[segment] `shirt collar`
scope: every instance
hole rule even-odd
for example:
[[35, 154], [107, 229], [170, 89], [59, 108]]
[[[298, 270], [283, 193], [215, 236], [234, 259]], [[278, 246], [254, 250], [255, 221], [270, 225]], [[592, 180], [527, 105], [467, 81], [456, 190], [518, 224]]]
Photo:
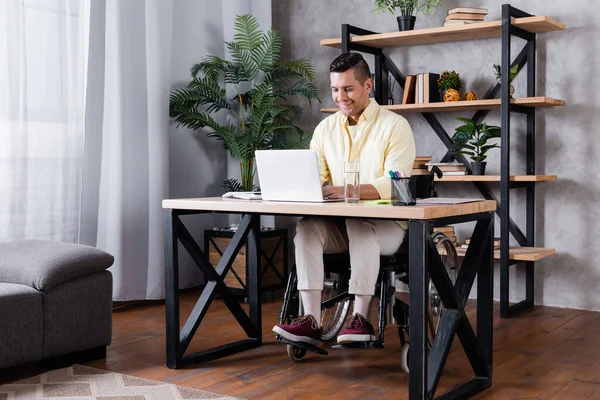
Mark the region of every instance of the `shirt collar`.
[[[367, 121], [368, 122], [374, 119], [375, 119], [379, 109], [379, 105], [376, 101], [375, 99], [371, 98], [369, 104], [363, 112], [359, 118], [358, 124], [359, 123]], [[343, 121], [346, 126], [348, 123], [348, 117], [344, 116]]]

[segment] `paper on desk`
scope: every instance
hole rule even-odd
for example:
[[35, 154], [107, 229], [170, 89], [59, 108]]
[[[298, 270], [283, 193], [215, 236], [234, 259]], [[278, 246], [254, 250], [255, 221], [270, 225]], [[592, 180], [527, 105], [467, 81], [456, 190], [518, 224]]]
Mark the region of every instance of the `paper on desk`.
[[262, 198], [261, 193], [259, 192], [228, 192], [224, 194], [223, 193], [222, 198], [233, 198], [237, 199], [256, 200], [261, 200]]
[[460, 198], [438, 197], [430, 197], [432, 198], [421, 199], [417, 199], [417, 205], [438, 204], [459, 204], [463, 203], [474, 202], [483, 200], [484, 199], [472, 198]]

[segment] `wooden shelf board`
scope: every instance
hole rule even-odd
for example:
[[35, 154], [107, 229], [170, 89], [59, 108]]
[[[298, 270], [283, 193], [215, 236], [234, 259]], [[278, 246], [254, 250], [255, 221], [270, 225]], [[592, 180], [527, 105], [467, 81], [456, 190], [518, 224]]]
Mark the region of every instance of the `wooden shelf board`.
[[[388, 48], [460, 41], [487, 39], [501, 37], [502, 23], [498, 21], [486, 21], [464, 25], [440, 27], [407, 31], [358, 36], [351, 37], [351, 42], [376, 48]], [[520, 28], [533, 33], [541, 33], [562, 30], [566, 30], [566, 25], [554, 19], [544, 16], [534, 16], [530, 17], [513, 19], [513, 25]], [[341, 48], [342, 38], [332, 38], [319, 41], [322, 46]]]
[[[500, 182], [500, 175], [462, 175], [460, 176], [444, 176], [439, 180], [436, 176], [435, 180], [439, 182]], [[512, 175], [509, 180], [515, 182], [532, 182], [553, 181], [557, 180], [557, 175]]]
[[[381, 107], [400, 114], [422, 112], [446, 112], [469, 111], [486, 110], [499, 109], [501, 104], [501, 99], [488, 99], [484, 100], [447, 102], [440, 102], [417, 104], [406, 104], [384, 105]], [[564, 106], [566, 101], [543, 96], [538, 97], [520, 98], [515, 98], [511, 99], [511, 104], [529, 107], [545, 107]], [[334, 113], [338, 111], [338, 108], [321, 108], [322, 113]]]
[[[527, 247], [511, 246], [509, 249], [509, 259], [517, 261], [537, 261], [544, 258], [552, 255], [556, 253], [555, 249], [551, 248]], [[461, 248], [460, 247], [456, 249], [459, 257], [464, 257], [467, 249]], [[500, 250], [498, 249], [494, 251], [494, 259], [500, 260]], [[442, 248], [439, 254], [445, 254]]]

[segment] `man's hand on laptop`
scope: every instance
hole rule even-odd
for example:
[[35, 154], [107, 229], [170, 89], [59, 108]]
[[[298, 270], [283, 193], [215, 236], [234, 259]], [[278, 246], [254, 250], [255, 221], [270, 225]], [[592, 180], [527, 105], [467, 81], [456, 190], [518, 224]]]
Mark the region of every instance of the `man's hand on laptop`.
[[333, 186], [327, 185], [322, 187], [323, 198], [326, 199], [340, 199], [344, 198], [344, 187], [342, 186]]

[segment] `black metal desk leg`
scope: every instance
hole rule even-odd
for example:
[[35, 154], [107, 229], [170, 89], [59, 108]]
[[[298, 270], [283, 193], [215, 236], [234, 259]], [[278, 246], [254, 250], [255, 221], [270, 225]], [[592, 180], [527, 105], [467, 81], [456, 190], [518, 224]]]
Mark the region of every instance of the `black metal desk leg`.
[[259, 238], [260, 232], [260, 215], [254, 214], [252, 217], [250, 230], [247, 241], [247, 256], [248, 276], [247, 281], [249, 312], [249, 317], [256, 330], [256, 339], [259, 345], [262, 343], [262, 328], [261, 305], [260, 284], [259, 280], [260, 274], [260, 242]]
[[477, 277], [478, 281], [477, 286], [477, 337], [480, 344], [488, 372], [488, 378], [491, 384], [492, 372], [493, 334], [493, 271], [494, 261], [493, 257], [494, 225], [494, 213], [489, 213], [489, 224], [486, 234], [489, 238], [483, 251], [486, 256], [478, 270]]
[[177, 368], [177, 356], [179, 349], [179, 333], [180, 329], [179, 318], [179, 291], [178, 256], [178, 244], [175, 229], [175, 221], [178, 217], [176, 211], [177, 210], [163, 209], [164, 235], [165, 257], [165, 284], [166, 322], [166, 342], [167, 364], [168, 368]]
[[410, 221], [409, 234], [409, 297], [410, 301], [409, 308], [410, 323], [409, 328], [410, 351], [409, 356], [409, 400], [422, 400], [428, 398], [427, 389], [427, 355], [426, 342], [427, 330], [426, 321], [428, 298], [427, 282], [428, 284], [427, 263], [428, 254], [427, 241], [429, 234], [429, 221]]

